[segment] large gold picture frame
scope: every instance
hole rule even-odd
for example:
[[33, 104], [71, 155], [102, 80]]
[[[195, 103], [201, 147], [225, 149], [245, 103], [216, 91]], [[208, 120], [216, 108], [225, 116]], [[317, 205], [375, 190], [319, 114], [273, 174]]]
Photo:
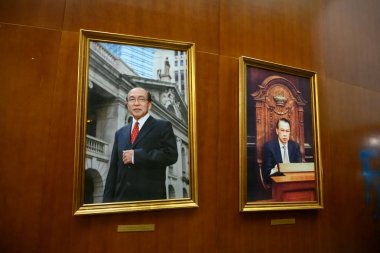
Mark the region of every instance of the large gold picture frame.
[[241, 212], [254, 211], [305, 209], [323, 209], [322, 186], [322, 170], [320, 148], [318, 113], [317, 74], [311, 71], [242, 56], [239, 60], [239, 158], [240, 191], [239, 202]]
[[[155, 210], [156, 209], [189, 208], [198, 207], [196, 136], [195, 65], [195, 43], [190, 43], [86, 30], [80, 30], [79, 73], [77, 95], [77, 112], [73, 215]], [[160, 170], [157, 162], [168, 149], [164, 151], [163, 140], [159, 143], [161, 150], [149, 157], [149, 161], [139, 161], [136, 157], [133, 164], [124, 165], [117, 156], [113, 155], [113, 149], [117, 150], [125, 140], [116, 139], [116, 132], [121, 128], [129, 136], [125, 130], [132, 121], [132, 115], [128, 109], [127, 103], [152, 103], [148, 114], [158, 122], [168, 122], [172, 129], [171, 140], [171, 150], [177, 153], [175, 163], [165, 164], [160, 160]], [[151, 99], [147, 101], [141, 98], [128, 101], [129, 92], [137, 86], [150, 93]], [[155, 146], [145, 141], [146, 145], [138, 149], [145, 154], [153, 154]], [[105, 188], [110, 189], [111, 185], [119, 198], [104, 198]], [[111, 167], [116, 179], [107, 181], [108, 175], [111, 175]], [[153, 195], [145, 194], [148, 186]], [[156, 129], [155, 137], [163, 135]], [[156, 184], [161, 195], [155, 194]], [[139, 132], [148, 127], [146, 122]], [[125, 191], [130, 196], [124, 199]]]

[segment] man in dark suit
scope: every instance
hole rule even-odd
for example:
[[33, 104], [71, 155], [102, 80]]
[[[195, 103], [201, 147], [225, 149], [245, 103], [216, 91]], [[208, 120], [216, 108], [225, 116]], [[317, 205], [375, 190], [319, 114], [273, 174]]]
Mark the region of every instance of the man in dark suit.
[[282, 163], [297, 163], [301, 162], [301, 156], [299, 144], [289, 139], [290, 135], [291, 128], [289, 119], [282, 118], [277, 121], [276, 129], [276, 133], [278, 137], [274, 140], [265, 143], [263, 149], [264, 159], [263, 163], [264, 173], [265, 179], [267, 183], [270, 183], [270, 176], [275, 175], [278, 171], [277, 164]]
[[175, 136], [170, 122], [153, 118], [149, 113], [152, 106], [152, 101], [150, 93], [144, 89], [138, 87], [129, 91], [127, 98], [127, 106], [128, 110], [133, 117], [132, 122], [121, 128], [116, 132], [109, 171], [107, 176], [103, 198], [103, 202], [109, 202], [132, 201], [166, 199], [166, 188], [165, 184], [166, 176], [166, 166], [173, 164], [177, 161], [178, 156]]

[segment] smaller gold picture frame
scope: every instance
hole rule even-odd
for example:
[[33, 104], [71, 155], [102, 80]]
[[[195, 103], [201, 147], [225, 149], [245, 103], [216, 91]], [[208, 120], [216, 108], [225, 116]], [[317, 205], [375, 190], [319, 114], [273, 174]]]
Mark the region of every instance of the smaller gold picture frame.
[[294, 210], [307, 209], [323, 209], [322, 186], [322, 173], [319, 132], [317, 78], [317, 74], [311, 71], [242, 56], [239, 60], [239, 185], [239, 208], [240, 212], [257, 211]]
[[[77, 114], [73, 211], [74, 215], [110, 213], [164, 209], [198, 207], [197, 165], [195, 79], [195, 43], [183, 42], [85, 30], [80, 30], [79, 72], [77, 98]], [[149, 108], [149, 117], [142, 126], [135, 142], [131, 138], [131, 126], [135, 116], [129, 107], [140, 110], [143, 105]], [[137, 87], [145, 90], [144, 97], [131, 97], [129, 92]], [[124, 161], [123, 150], [134, 150], [134, 158], [128, 163]]]

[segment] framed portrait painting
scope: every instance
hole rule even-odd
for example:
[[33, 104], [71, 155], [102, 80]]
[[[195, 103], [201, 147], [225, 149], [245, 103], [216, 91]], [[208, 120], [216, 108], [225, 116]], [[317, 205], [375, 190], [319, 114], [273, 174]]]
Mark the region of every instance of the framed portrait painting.
[[197, 207], [197, 187], [195, 81], [195, 47], [194, 43], [165, 40], [85, 30], [80, 30], [79, 73], [78, 84], [74, 192], [73, 215], [151, 210], [160, 209]]
[[239, 202], [241, 211], [287, 210], [296, 209], [318, 209], [323, 207], [322, 196], [322, 173], [319, 136], [317, 83], [317, 74], [311, 71], [273, 63], [243, 56], [239, 58], [239, 125], [240, 195]]

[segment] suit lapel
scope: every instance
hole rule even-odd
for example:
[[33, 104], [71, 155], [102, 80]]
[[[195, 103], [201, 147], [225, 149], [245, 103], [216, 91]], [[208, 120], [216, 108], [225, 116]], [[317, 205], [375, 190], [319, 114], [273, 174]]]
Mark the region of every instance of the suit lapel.
[[122, 133], [123, 137], [119, 139], [121, 139], [123, 143], [121, 143], [122, 146], [124, 150], [129, 149], [131, 145], [130, 143], [131, 133], [131, 129], [132, 123], [131, 123], [127, 125], [124, 129]]
[[276, 156], [276, 160], [282, 162], [282, 157], [280, 145], [278, 140], [276, 140], [275, 145], [276, 152], [275, 153], [277, 157]]
[[[135, 147], [144, 137], [144, 136], [152, 130], [155, 122], [155, 120], [151, 115], [146, 121], [143, 126], [140, 130], [138, 135], [132, 147]], [[128, 128], [131, 129], [131, 127]]]
[[291, 159], [293, 156], [295, 146], [294, 146], [292, 142], [289, 141], [288, 144], [288, 151], [289, 161], [291, 161], [294, 159]]

